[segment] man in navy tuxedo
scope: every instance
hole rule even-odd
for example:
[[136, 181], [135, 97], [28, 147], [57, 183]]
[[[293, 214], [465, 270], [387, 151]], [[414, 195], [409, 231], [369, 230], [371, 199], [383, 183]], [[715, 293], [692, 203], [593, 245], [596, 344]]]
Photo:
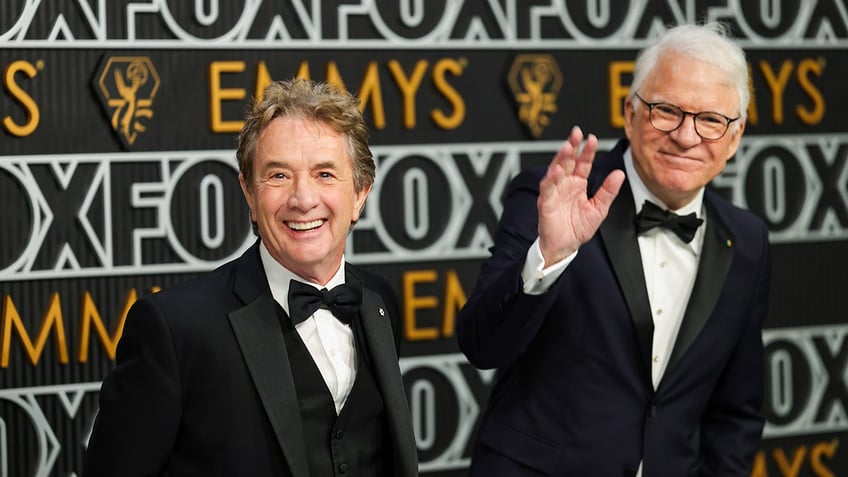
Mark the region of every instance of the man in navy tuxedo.
[[208, 476], [293, 477], [326, 476], [411, 477], [417, 475], [417, 454], [408, 406], [398, 364], [399, 308], [386, 280], [345, 262], [343, 252], [348, 231], [358, 219], [376, 173], [368, 142], [368, 131], [354, 96], [333, 86], [304, 80], [273, 82], [248, 114], [238, 142], [239, 180], [259, 239], [242, 256], [199, 278], [139, 299], [130, 310], [117, 353], [117, 365], [102, 384], [99, 411], [87, 451], [83, 476]]
[[524, 171], [511, 182], [491, 253], [457, 322], [458, 343], [470, 362], [480, 368], [497, 368], [497, 377], [472, 454], [471, 477], [569, 476], [618, 477], [749, 476], [762, 431], [763, 353], [761, 330], [767, 311], [770, 269], [769, 233], [763, 221], [705, 188], [737, 150], [744, 129], [749, 98], [747, 67], [743, 51], [730, 40], [722, 24], [673, 27], [637, 57], [631, 89], [625, 103], [625, 136], [608, 155], [594, 160], [598, 139], [575, 128], [547, 167]]

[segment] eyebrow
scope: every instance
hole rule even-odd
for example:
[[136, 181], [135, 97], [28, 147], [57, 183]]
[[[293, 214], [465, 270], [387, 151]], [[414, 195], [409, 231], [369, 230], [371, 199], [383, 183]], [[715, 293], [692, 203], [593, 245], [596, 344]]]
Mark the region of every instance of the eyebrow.
[[[279, 160], [272, 160], [261, 165], [259, 170], [266, 170], [276, 168], [287, 168], [291, 169], [292, 167], [288, 162]], [[339, 161], [325, 160], [314, 164], [310, 166], [310, 169], [328, 169], [339, 170]]]
[[642, 97], [638, 92], [634, 92], [634, 96], [647, 105], [654, 106], [663, 104], [675, 107], [679, 109], [683, 112], [692, 115], [704, 113], [711, 113], [720, 115], [729, 120], [735, 121], [740, 117], [739, 115], [735, 116], [730, 116], [718, 111], [708, 109], [697, 111], [692, 111], [685, 109], [676, 103], [665, 100], [661, 100], [649, 101]]

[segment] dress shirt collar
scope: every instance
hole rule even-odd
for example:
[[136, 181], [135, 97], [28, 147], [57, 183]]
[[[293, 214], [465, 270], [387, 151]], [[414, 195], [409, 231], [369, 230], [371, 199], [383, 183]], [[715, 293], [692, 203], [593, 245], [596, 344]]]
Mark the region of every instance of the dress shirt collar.
[[288, 316], [289, 310], [288, 298], [289, 281], [293, 279], [309, 284], [318, 288], [324, 288], [331, 289], [336, 286], [345, 282], [345, 259], [343, 257], [338, 270], [326, 285], [322, 286], [311, 282], [295, 274], [283, 266], [271, 256], [264, 243], [260, 243], [260, 256], [271, 291], [273, 297], [282, 307]]
[[628, 146], [623, 155], [626, 175], [633, 195], [635, 210], [637, 214], [642, 208], [645, 201], [648, 200], [665, 209], [670, 210], [680, 215], [686, 215], [694, 212], [698, 218], [704, 219], [704, 223], [699, 227], [694, 239], [688, 245], [696, 255], [699, 253], [706, 225], [706, 215], [703, 209], [703, 204], [704, 188], [701, 188], [695, 198], [689, 203], [679, 209], [673, 210], [668, 207], [665, 203], [649, 191], [636, 170], [633, 163], [632, 150]]

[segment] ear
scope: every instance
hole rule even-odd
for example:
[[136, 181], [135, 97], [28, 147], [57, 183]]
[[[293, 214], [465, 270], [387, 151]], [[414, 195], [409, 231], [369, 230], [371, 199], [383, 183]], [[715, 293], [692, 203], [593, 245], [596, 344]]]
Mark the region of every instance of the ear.
[[631, 137], [631, 133], [633, 126], [633, 120], [635, 113], [635, 106], [631, 98], [626, 99], [623, 107], [624, 123], [624, 128], [625, 134], [629, 141]]
[[242, 173], [239, 173], [238, 177], [240, 186], [248, 206], [250, 210], [250, 216], [252, 221], [255, 221], [256, 219], [254, 211], [255, 209], [255, 198], [249, 184], [246, 181]]
[[358, 221], [361, 215], [362, 211], [364, 207], [365, 201], [372, 187], [372, 184], [368, 184], [362, 188], [362, 190], [355, 192], [354, 201], [354, 209], [352, 219], [353, 223], [354, 222]]
[[741, 138], [745, 129], [746, 123], [744, 122], [740, 122], [737, 129], [733, 131], [728, 148], [729, 152], [727, 156], [728, 161], [736, 152], [741, 142]]

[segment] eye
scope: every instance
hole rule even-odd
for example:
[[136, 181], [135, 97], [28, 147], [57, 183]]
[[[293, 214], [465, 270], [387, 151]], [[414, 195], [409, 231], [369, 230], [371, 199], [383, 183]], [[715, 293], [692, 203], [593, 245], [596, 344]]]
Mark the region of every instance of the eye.
[[322, 180], [332, 180], [338, 177], [337, 171], [331, 168], [326, 169], [321, 169], [316, 172], [316, 177]]
[[659, 103], [654, 106], [654, 110], [661, 114], [665, 116], [674, 117], [679, 116], [681, 113], [680, 109], [675, 106], [668, 104], [663, 103]]
[[703, 113], [698, 116], [698, 120], [706, 125], [717, 126], [725, 126], [726, 122], [725, 118], [717, 114], [713, 113]]
[[289, 176], [283, 171], [269, 171], [268, 176], [268, 181], [278, 183], [287, 180]]

